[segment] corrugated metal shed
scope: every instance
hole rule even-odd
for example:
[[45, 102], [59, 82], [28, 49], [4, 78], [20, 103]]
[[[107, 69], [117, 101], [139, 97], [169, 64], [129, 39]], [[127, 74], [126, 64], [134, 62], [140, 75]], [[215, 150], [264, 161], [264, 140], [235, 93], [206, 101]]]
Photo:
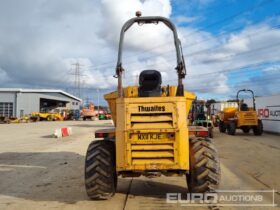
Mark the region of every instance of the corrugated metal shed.
[[70, 109], [79, 109], [82, 101], [81, 99], [66, 92], [61, 90], [47, 89], [32, 89], [10, 88], [0, 88], [0, 115], [9, 116], [14, 116], [19, 117], [28, 114], [32, 112], [38, 112], [45, 108], [52, 106], [64, 106]]

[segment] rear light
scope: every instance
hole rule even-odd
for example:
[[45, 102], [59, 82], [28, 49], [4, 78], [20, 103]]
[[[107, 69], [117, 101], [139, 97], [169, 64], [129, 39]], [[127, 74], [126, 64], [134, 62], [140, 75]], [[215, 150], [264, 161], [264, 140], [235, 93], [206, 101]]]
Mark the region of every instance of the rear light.
[[209, 134], [209, 132], [207, 131], [197, 131], [197, 136], [208, 136]]
[[109, 136], [109, 133], [95, 133], [95, 138], [105, 138]]

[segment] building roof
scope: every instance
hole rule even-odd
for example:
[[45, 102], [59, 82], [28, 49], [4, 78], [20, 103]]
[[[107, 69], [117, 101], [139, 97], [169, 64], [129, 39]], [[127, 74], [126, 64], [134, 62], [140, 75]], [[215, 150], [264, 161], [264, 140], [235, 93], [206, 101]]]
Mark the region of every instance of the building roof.
[[0, 88], [0, 92], [13, 92], [30, 93], [59, 93], [64, 95], [81, 102], [83, 100], [73, 95], [61, 90], [55, 89], [30, 89], [14, 88]]

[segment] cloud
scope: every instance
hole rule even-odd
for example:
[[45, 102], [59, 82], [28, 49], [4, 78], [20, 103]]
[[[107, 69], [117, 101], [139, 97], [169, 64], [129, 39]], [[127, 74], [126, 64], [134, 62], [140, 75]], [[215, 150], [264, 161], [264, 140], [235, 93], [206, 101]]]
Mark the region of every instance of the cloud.
[[[75, 80], [73, 63], [81, 62], [81, 86], [87, 90], [100, 89], [114, 89], [117, 81], [112, 76], [115, 72], [116, 61], [120, 29], [125, 21], [135, 16], [135, 11], [141, 10], [143, 15], [157, 15], [169, 18], [173, 15], [171, 1], [167, 0], [123, 0], [119, 1], [109, 0], [96, 1], [86, 0], [78, 3], [74, 0], [47, 1], [41, 0], [34, 1], [30, 0], [22, 1], [10, 0], [1, 3], [0, 12], [0, 74], [2, 87], [21, 87], [64, 88], [73, 89]], [[217, 74], [210, 74], [222, 70], [261, 62], [276, 62], [279, 58], [280, 48], [276, 46], [280, 39], [280, 30], [272, 28], [268, 22], [254, 26], [244, 26], [244, 29], [238, 32], [231, 32], [219, 37], [208, 32], [180, 24], [194, 21], [198, 18], [178, 15], [173, 18], [178, 25], [178, 33], [181, 40], [186, 60], [188, 75], [185, 83], [186, 87], [202, 93], [209, 92], [216, 94], [226, 94], [230, 92], [231, 79], [227, 73]], [[176, 84], [176, 68], [175, 51], [172, 34], [163, 24], [141, 26], [135, 25], [125, 34], [125, 45], [123, 59], [125, 70], [125, 84], [135, 84], [140, 71], [146, 69], [156, 69], [163, 72], [163, 81], [169, 84]], [[267, 45], [275, 45], [275, 47], [264, 49]], [[201, 1], [200, 5], [205, 5], [210, 2]]]
[[[214, 72], [229, 69], [238, 70], [238, 68], [255, 64], [264, 63], [275, 63], [279, 62], [279, 56], [280, 50], [279, 45], [280, 31], [278, 27], [274, 28], [265, 23], [257, 25], [246, 27], [241, 32], [231, 33], [222, 39], [216, 40], [220, 42], [215, 48], [215, 49], [196, 54], [192, 58], [196, 62], [190, 67], [205, 72]], [[228, 88], [234, 88], [234, 83], [241, 81], [244, 77], [252, 78], [253, 82], [256, 78], [261, 79], [260, 75], [256, 74], [253, 70], [251, 74], [245, 74], [249, 70], [244, 69], [237, 74], [237, 77], [228, 74], [227, 77], [231, 77], [228, 80]], [[272, 92], [276, 93], [278, 91], [272, 85], [266, 84], [266, 89], [257, 87], [259, 95], [265, 95]], [[262, 66], [254, 66], [255, 70], [262, 70]], [[250, 88], [251, 83], [248, 83], [246, 88]], [[264, 71], [263, 76], [266, 77], [266, 71]], [[252, 89], [256, 87], [256, 85], [252, 85]], [[210, 88], [211, 90], [211, 82], [209, 82]], [[218, 91], [217, 87], [216, 91]]]
[[199, 17], [189, 17], [180, 15], [178, 16], [177, 16], [173, 18], [176, 24], [181, 25], [179, 24], [184, 24], [193, 22], [199, 19]]
[[[218, 50], [214, 50], [210, 55], [207, 51], [207, 63], [213, 59], [213, 62], [221, 62], [219, 63], [227, 62], [247, 64], [263, 61], [275, 61], [279, 59], [278, 54], [280, 52], [280, 48], [276, 46], [280, 44], [279, 40], [280, 34], [279, 28], [273, 28], [266, 24], [261, 24], [244, 28], [241, 32], [235, 33], [230, 34]], [[224, 54], [224, 56], [221, 55]]]
[[247, 88], [254, 90], [255, 94], [255, 95], [260, 96], [275, 95], [273, 94], [279, 93], [280, 83], [280, 64], [276, 64], [265, 68], [261, 70], [260, 75], [261, 76], [254, 76], [249, 78], [245, 78], [245, 80], [241, 82], [238, 86], [240, 89], [244, 88], [249, 89]]

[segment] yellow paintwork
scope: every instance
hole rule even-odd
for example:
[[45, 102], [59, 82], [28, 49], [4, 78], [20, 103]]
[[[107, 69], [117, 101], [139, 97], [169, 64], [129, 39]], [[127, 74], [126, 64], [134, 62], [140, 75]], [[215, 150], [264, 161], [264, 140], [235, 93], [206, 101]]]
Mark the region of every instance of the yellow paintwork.
[[221, 117], [224, 121], [228, 121], [230, 117], [231, 118], [234, 118], [235, 114], [238, 110], [236, 107], [226, 107], [228, 108], [224, 108], [224, 109], [221, 113]]
[[[103, 95], [108, 104], [109, 105], [112, 116], [112, 120], [116, 123], [116, 100], [118, 96], [117, 90], [113, 92]], [[125, 99], [126, 98], [133, 98], [138, 97], [138, 86], [129, 86], [123, 89]], [[189, 103], [190, 100], [192, 102], [195, 98], [196, 97], [195, 94], [187, 91], [186, 91], [185, 90], [184, 95], [186, 99], [186, 111], [188, 114], [192, 103]], [[169, 86], [169, 96], [166, 95], [167, 91], [168, 91], [166, 86], [161, 87], [165, 90], [162, 94], [162, 97], [165, 97], [176, 96], [177, 86]]]
[[254, 126], [258, 125], [258, 118], [257, 113], [253, 108], [249, 108], [249, 111], [239, 111], [238, 108], [233, 107], [229, 107], [224, 109], [220, 116], [222, 122], [228, 123], [229, 121], [234, 119], [236, 122], [237, 129], [243, 126]]
[[[190, 109], [192, 101], [196, 98], [194, 94], [186, 91], [184, 97], [176, 97], [176, 86], [169, 86], [169, 97], [164, 90], [161, 97], [138, 97], [138, 86], [124, 88], [124, 98], [117, 98], [117, 92], [113, 92], [105, 95], [104, 97], [108, 102], [116, 128], [116, 167], [118, 172], [125, 171], [163, 170], [189, 170], [189, 142], [187, 122], [187, 115]], [[146, 111], [147, 106], [150, 110]], [[162, 87], [166, 90], [168, 87]]]
[[35, 112], [31, 113], [31, 116], [40, 116], [38, 117], [48, 120], [46, 119], [50, 116], [51, 119], [54, 120], [62, 121], [64, 120], [62, 116], [58, 113], [44, 113], [38, 112]]
[[9, 123], [20, 123], [20, 119], [16, 118], [17, 119], [10, 120]]
[[236, 111], [237, 127], [238, 128], [242, 126], [254, 126], [258, 125], [258, 121], [257, 112], [255, 111], [238, 111], [237, 113]]

